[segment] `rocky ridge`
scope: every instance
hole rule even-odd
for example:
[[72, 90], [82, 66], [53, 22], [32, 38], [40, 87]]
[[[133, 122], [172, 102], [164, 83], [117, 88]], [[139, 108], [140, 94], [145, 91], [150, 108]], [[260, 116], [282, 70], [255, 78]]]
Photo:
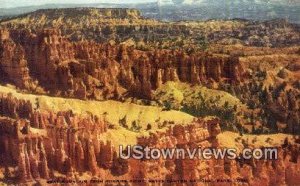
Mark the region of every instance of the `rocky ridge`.
[[90, 98], [100, 100], [112, 98], [120, 98], [123, 94], [128, 93], [135, 96], [151, 99], [152, 94], [151, 92], [159, 87], [164, 83], [168, 81], [178, 81], [187, 82], [193, 84], [207, 84], [213, 82], [221, 82], [225, 81], [231, 83], [238, 82], [243, 79], [243, 68], [237, 57], [225, 56], [217, 56], [205, 53], [197, 53], [190, 55], [183, 51], [179, 50], [158, 50], [146, 52], [134, 49], [125, 45], [97, 44], [99, 43], [86, 41], [78, 42], [72, 42], [60, 35], [60, 30], [52, 29], [43, 30], [37, 34], [33, 34], [28, 30], [1, 30], [1, 35], [0, 48], [2, 52], [0, 70], [8, 76], [3, 77], [5, 80], [14, 84], [20, 88], [31, 90], [37, 90], [37, 86], [58, 95], [74, 97], [82, 99]]
[[191, 44], [195, 48], [200, 49], [211, 43], [219, 43], [228, 44], [239, 43], [249, 46], [259, 46], [277, 47], [294, 46], [298, 44], [300, 38], [299, 25], [290, 23], [282, 19], [273, 20], [264, 22], [240, 20], [232, 20], [222, 21], [214, 20], [199, 22], [201, 21], [191, 21], [165, 22], [144, 18], [138, 10], [134, 9], [109, 9], [87, 8], [71, 8], [67, 9], [52, 9], [40, 10], [1, 21], [0, 27], [8, 29], [29, 29], [36, 33], [43, 29], [53, 28], [60, 29], [63, 35], [68, 37], [73, 41], [90, 40], [98, 42], [106, 42], [113, 41], [119, 43], [125, 42], [129, 39], [133, 39], [136, 45], [143, 43], [149, 48], [153, 49], [158, 48], [182, 48], [189, 50]]

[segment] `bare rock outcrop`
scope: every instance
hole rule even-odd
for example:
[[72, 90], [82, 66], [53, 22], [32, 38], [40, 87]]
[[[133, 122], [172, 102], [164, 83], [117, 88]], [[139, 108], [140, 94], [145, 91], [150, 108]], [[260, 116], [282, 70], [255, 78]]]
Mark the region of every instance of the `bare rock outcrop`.
[[[219, 83], [224, 82], [235, 83], [243, 80], [243, 68], [238, 58], [227, 56], [217, 56], [201, 52], [188, 55], [183, 50], [167, 50], [141, 51], [125, 45], [121, 45], [101, 44], [90, 41], [71, 42], [66, 38], [62, 36], [60, 30], [52, 29], [48, 29], [37, 32], [36, 34], [32, 33], [28, 30], [19, 30], [3, 31], [5, 40], [1, 40], [2, 52], [2, 62], [0, 66], [3, 71], [9, 74], [8, 80], [20, 88], [29, 89], [30, 79], [38, 80], [40, 86], [45, 89], [56, 95], [68, 96], [83, 99], [87, 98], [101, 100], [111, 98], [118, 98], [125, 93], [144, 98], [151, 99], [153, 90], [155, 90], [167, 81], [179, 81], [194, 84], [208, 84], [211, 82], [215, 82]], [[11, 72], [9, 64], [17, 64], [19, 73], [20, 68], [24, 73], [14, 79], [15, 73]]]
[[[299, 144], [290, 144], [287, 140], [282, 146], [278, 146], [278, 160], [273, 160], [217, 159], [213, 158], [207, 160], [200, 157], [189, 158], [188, 148], [190, 152], [200, 147], [201, 149], [210, 148], [215, 149], [219, 147], [217, 137], [220, 132], [219, 119], [204, 120], [199, 118], [188, 124], [174, 124], [163, 130], [152, 132], [148, 137], [137, 137], [137, 144], [144, 147], [164, 149], [171, 148], [187, 149], [179, 157], [137, 160], [132, 158], [126, 159], [121, 159], [116, 147], [114, 147], [109, 139], [98, 138], [109, 130], [105, 119], [90, 115], [84, 116], [75, 114], [70, 111], [54, 113], [37, 109], [31, 111], [27, 109], [32, 107], [28, 102], [3, 94], [1, 98], [0, 106], [1, 110], [0, 117], [0, 160], [0, 166], [17, 167], [14, 179], [19, 183], [31, 182], [36, 179], [78, 179], [78, 173], [87, 173], [96, 178], [103, 178], [103, 171], [108, 177], [121, 176], [127, 179], [145, 180], [156, 179], [168, 181], [173, 180], [202, 180], [223, 179], [234, 180], [239, 179], [246, 180], [244, 184], [253, 185], [265, 183], [270, 184], [285, 184], [292, 185], [298, 183], [300, 165]], [[24, 115], [22, 109], [26, 110], [30, 114]], [[66, 175], [62, 178], [56, 174]], [[183, 155], [187, 158], [179, 158]], [[12, 108], [7, 110], [8, 106]]]

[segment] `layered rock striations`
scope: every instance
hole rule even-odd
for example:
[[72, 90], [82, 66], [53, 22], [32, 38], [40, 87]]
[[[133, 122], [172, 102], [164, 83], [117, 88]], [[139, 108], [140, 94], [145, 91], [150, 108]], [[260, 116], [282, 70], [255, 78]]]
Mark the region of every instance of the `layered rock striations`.
[[[141, 51], [125, 45], [98, 44], [98, 43], [85, 41], [79, 42], [71, 42], [66, 38], [61, 36], [60, 31], [55, 29], [47, 29], [34, 34], [27, 30], [3, 30], [0, 44], [2, 53], [0, 67], [7, 74], [6, 79], [20, 88], [28, 89], [26, 85], [30, 85], [31, 79], [37, 80], [40, 86], [46, 90], [55, 94], [69, 96], [84, 99], [89, 98], [101, 100], [101, 99], [116, 98], [120, 97], [122, 93], [126, 93], [145, 98], [151, 98], [151, 91], [156, 89], [164, 83], [168, 81], [178, 81], [187, 82], [193, 84], [207, 84], [213, 82], [228, 82], [232, 83], [241, 81], [243, 76], [243, 68], [237, 57], [224, 56], [220, 56], [204, 53], [196, 53], [189, 55], [181, 50], [169, 50]], [[15, 73], [11, 69], [18, 71], [19, 78], [15, 78]], [[15, 65], [17, 59], [18, 65]]]

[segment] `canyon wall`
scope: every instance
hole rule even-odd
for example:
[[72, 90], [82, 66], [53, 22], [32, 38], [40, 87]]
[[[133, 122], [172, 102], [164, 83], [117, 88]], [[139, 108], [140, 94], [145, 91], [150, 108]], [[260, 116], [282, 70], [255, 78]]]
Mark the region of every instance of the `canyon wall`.
[[30, 102], [14, 98], [10, 95], [2, 94], [0, 96], [0, 128], [1, 138], [0, 142], [1, 150], [1, 166], [10, 167], [17, 166], [16, 178], [21, 184], [35, 179], [46, 179], [54, 178], [54, 171], [57, 171], [68, 176], [70, 178], [74, 178], [74, 172], [83, 172], [88, 171], [95, 174], [99, 167], [105, 167], [110, 169], [114, 151], [113, 147], [109, 141], [102, 141], [97, 138], [107, 131], [107, 124], [105, 119], [90, 115], [86, 116], [80, 116], [72, 113], [72, 111], [55, 113], [40, 110], [32, 106]]
[[[244, 180], [244, 184], [251, 185], [265, 184], [270, 185], [294, 185], [299, 183], [300, 158], [299, 153], [299, 145], [285, 142], [282, 146], [278, 146], [278, 160], [249, 160], [241, 159], [231, 160], [227, 159], [219, 160], [214, 159], [206, 160], [200, 158], [188, 159], [144, 159], [140, 160], [131, 158], [124, 160], [119, 157], [118, 150], [109, 140], [101, 138], [109, 129], [106, 121], [102, 118], [90, 115], [76, 115], [71, 111], [55, 113], [41, 110], [27, 101], [18, 99], [9, 94], [0, 94], [0, 101], [0, 150], [0, 166], [5, 168], [6, 179], [13, 179], [17, 183], [29, 183], [35, 180], [80, 180], [80, 173], [86, 173], [94, 179], [111, 179], [120, 178], [130, 180], [196, 180], [190, 185], [197, 185], [197, 180], [235, 180], [239, 179]], [[137, 138], [137, 144], [144, 147], [165, 149], [172, 148], [194, 149], [199, 147], [206, 148], [220, 148], [217, 137], [220, 132], [219, 119], [204, 120], [199, 118], [186, 125], [174, 123], [162, 131], [151, 132], [149, 136], [141, 136]], [[14, 177], [8, 167], [15, 167]], [[141, 185], [147, 185], [146, 181]]]
[[167, 81], [176, 81], [187, 82], [193, 84], [210, 84], [214, 82], [227, 82], [232, 83], [241, 81], [243, 76], [243, 68], [237, 57], [223, 56], [219, 56], [200, 52], [189, 55], [185, 52], [180, 50], [165, 50], [143, 51], [137, 50], [132, 47], [125, 45], [100, 44], [91, 41], [71, 42], [66, 38], [62, 36], [60, 30], [52, 29], [46, 29], [35, 34], [27, 30], [1, 30], [0, 51], [0, 68], [5, 76], [1, 78], [21, 88], [34, 91], [38, 85], [53, 94], [84, 99], [88, 98], [100, 100], [112, 98], [118, 98], [124, 94], [128, 93], [134, 96], [151, 99], [152, 91], [155, 90]]
[[[24, 183], [39, 179], [46, 179], [46, 180], [58, 178], [56, 172], [66, 175], [66, 179], [75, 179], [78, 173], [88, 172], [95, 176], [99, 177], [104, 170], [108, 170], [112, 176], [126, 175], [126, 177], [135, 177], [136, 175], [134, 166], [138, 163], [144, 163], [133, 160], [128, 162], [119, 158], [117, 152], [117, 147], [114, 147], [109, 140], [106, 141], [100, 140], [100, 136], [107, 132], [108, 128], [107, 123], [104, 119], [92, 115], [82, 116], [74, 114], [70, 111], [55, 113], [48, 111], [42, 111], [28, 101], [22, 100], [15, 98], [10, 94], [0, 94], [0, 132], [1, 136], [0, 145], [1, 149], [0, 154], [1, 162], [1, 167], [16, 167], [16, 175], [10, 179], [15, 179], [20, 183]], [[196, 142], [200, 141], [208, 146], [212, 142], [219, 131], [218, 123], [214, 122], [209, 128], [205, 122], [201, 120], [197, 121], [196, 121], [185, 128], [178, 125], [169, 128], [166, 133], [160, 133], [149, 139], [145, 138], [139, 138], [137, 142], [141, 145], [152, 145], [155, 137], [161, 136], [160, 141], [169, 142], [173, 143], [170, 139], [178, 141], [182, 138], [190, 135], [189, 139], [185, 141]], [[144, 175], [150, 170], [145, 170]]]

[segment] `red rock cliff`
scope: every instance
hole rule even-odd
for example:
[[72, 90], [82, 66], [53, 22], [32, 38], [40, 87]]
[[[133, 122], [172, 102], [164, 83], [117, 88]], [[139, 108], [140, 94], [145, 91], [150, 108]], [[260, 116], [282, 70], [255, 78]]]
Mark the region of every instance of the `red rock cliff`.
[[[189, 55], [182, 51], [178, 50], [166, 50], [142, 51], [123, 45], [119, 45], [101, 44], [89, 41], [75, 42], [71, 42], [66, 38], [61, 35], [59, 30], [46, 29], [34, 34], [27, 30], [22, 31], [18, 30], [5, 31], [0, 44], [1, 48], [1, 61], [0, 66], [2, 70], [8, 74], [8, 80], [15, 84], [21, 88], [27, 88], [22, 85], [28, 83], [30, 77], [38, 81], [41, 86], [55, 94], [58, 94], [85, 99], [90, 98], [97, 99], [118, 98], [123, 94], [127, 92], [136, 96], [146, 98], [151, 98], [152, 94], [151, 92], [167, 81], [178, 81], [187, 82], [193, 84], [207, 84], [213, 82], [236, 82], [241, 81], [243, 74], [243, 68], [238, 58], [223, 56], [216, 56], [204, 53], [194, 53]], [[24, 72], [19, 74], [19, 79], [15, 79], [11, 69]]]

